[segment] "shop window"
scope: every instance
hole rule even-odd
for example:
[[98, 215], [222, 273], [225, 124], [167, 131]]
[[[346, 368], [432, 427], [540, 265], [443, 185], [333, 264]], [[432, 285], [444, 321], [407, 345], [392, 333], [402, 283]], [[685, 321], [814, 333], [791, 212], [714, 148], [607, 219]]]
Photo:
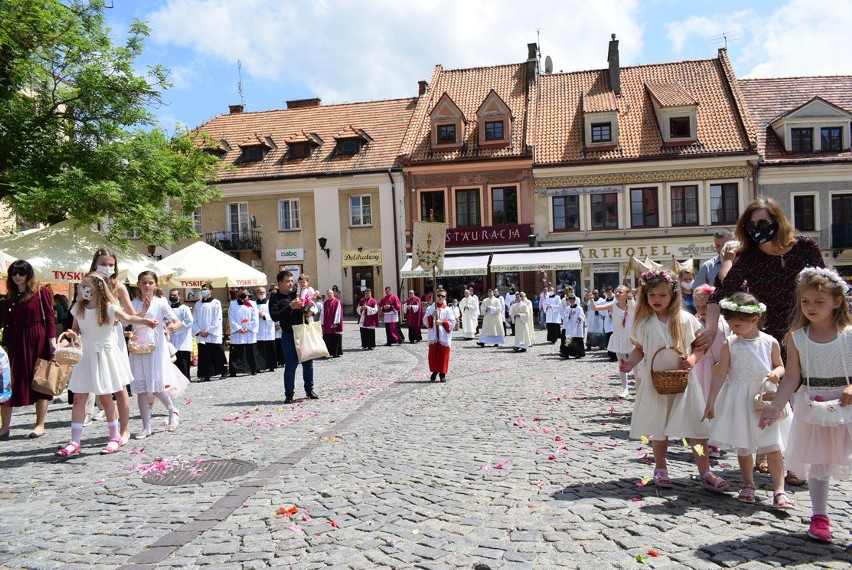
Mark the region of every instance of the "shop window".
[[658, 196], [658, 190], [654, 187], [649, 188], [635, 188], [630, 190], [631, 204], [631, 225], [633, 228], [654, 227], [659, 227]]
[[557, 196], [553, 197], [553, 225], [554, 231], [580, 231], [579, 195], [571, 196]]
[[492, 218], [492, 224], [496, 225], [507, 224], [518, 224], [518, 211], [517, 188], [513, 186], [507, 187], [492, 188], [491, 192]]
[[711, 224], [716, 225], [732, 225], [736, 224], [739, 216], [738, 207], [738, 183], [710, 184], [710, 212]]
[[686, 186], [671, 186], [671, 224], [674, 226], [689, 226], [698, 224], [698, 185], [688, 185]]

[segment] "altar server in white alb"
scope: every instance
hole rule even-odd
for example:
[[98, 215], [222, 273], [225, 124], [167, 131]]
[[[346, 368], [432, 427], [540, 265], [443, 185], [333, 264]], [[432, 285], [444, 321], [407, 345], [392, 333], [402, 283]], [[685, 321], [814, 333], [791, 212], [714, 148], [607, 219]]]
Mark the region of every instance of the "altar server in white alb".
[[563, 358], [575, 357], [576, 358], [581, 358], [585, 356], [583, 332], [583, 326], [585, 319], [585, 315], [583, 309], [578, 302], [575, 295], [572, 293], [567, 296], [562, 309], [562, 325], [563, 329], [562, 342], [560, 349], [560, 353]]
[[190, 377], [191, 359], [193, 347], [191, 334], [193, 322], [194, 322], [191, 310], [185, 305], [181, 301], [180, 295], [178, 289], [172, 289], [169, 293], [169, 303], [171, 308], [178, 320], [177, 328], [173, 328], [170, 336], [170, 340], [176, 351], [176, 359], [174, 364], [187, 379]]
[[540, 305], [540, 310], [544, 311], [547, 334], [547, 341], [553, 344], [561, 338], [562, 318], [562, 300], [555, 292], [552, 286], [548, 288], [547, 293]]
[[223, 345], [223, 319], [221, 303], [212, 296], [212, 284], [208, 282], [203, 285], [200, 293], [201, 301], [196, 303], [194, 310], [194, 319], [192, 331], [197, 340], [199, 353], [197, 371], [198, 381], [208, 381], [214, 376], [218, 376], [222, 379], [227, 378], [228, 374]]
[[505, 333], [503, 322], [504, 307], [502, 298], [494, 295], [494, 290], [488, 289], [486, 298], [482, 301], [480, 309], [483, 316], [483, 321], [479, 339], [477, 343], [481, 348], [487, 344], [492, 344], [496, 347], [502, 345], [505, 341]]
[[447, 304], [447, 292], [440, 288], [436, 290], [435, 303], [427, 306], [424, 316], [423, 323], [429, 329], [428, 336], [429, 351], [428, 356], [429, 368], [431, 373], [430, 381], [434, 382], [439, 375], [441, 382], [445, 382], [448, 369], [452, 340], [452, 333], [455, 327], [456, 319], [454, 308]]
[[256, 362], [258, 371], [262, 371], [269, 370], [270, 372], [276, 369], [277, 358], [276, 339], [276, 323], [271, 318], [269, 311], [269, 298], [265, 287], [260, 287], [255, 290], [256, 299], [255, 304], [258, 311], [258, 329], [256, 339]]
[[229, 372], [231, 377], [235, 377], [238, 373], [257, 374], [256, 344], [259, 325], [258, 307], [248, 299], [247, 289], [243, 286], [237, 290], [237, 298], [230, 303], [229, 310], [230, 334], [230, 347]]
[[525, 352], [528, 348], [534, 344], [534, 317], [532, 304], [527, 298], [524, 292], [520, 292], [511, 307], [510, 312], [510, 319], [512, 320], [515, 332], [515, 342], [513, 349], [517, 352]]
[[475, 296], [472, 295], [471, 290], [465, 288], [464, 296], [459, 303], [459, 307], [461, 314], [462, 334], [464, 339], [467, 340], [475, 338], [479, 314], [479, 307]]

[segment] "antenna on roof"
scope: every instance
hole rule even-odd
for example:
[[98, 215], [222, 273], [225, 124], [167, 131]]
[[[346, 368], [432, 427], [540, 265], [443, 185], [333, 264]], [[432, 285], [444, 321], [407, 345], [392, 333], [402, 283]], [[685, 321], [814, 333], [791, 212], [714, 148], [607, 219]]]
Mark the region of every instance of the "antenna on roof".
[[737, 41], [742, 39], [742, 34], [740, 30], [734, 30], [730, 31], [725, 31], [717, 35], [711, 36], [710, 40], [715, 44], [724, 44], [724, 48], [727, 49], [729, 41]]
[[241, 60], [238, 59], [238, 91], [240, 98], [241, 105], [244, 107], [245, 105], [244, 94], [243, 94], [241, 74]]

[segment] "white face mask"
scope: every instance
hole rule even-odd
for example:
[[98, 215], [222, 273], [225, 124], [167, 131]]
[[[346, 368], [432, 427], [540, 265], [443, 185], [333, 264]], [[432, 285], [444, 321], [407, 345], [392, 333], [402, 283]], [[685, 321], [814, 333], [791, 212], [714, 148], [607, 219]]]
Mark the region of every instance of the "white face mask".
[[210, 291], [208, 290], [201, 290], [200, 294], [202, 298], [208, 298], [210, 295]]
[[693, 288], [694, 280], [690, 280], [692, 281], [683, 281], [681, 282], [681, 286], [686, 289], [691, 289]]
[[80, 296], [83, 300], [90, 301], [94, 296], [92, 288], [88, 286], [80, 286]]
[[258, 294], [257, 297], [259, 300], [263, 300], [266, 299], [266, 294]]
[[112, 276], [114, 273], [114, 267], [112, 266], [101, 265], [97, 265], [96, 268], [97, 271], [102, 273], [108, 276]]

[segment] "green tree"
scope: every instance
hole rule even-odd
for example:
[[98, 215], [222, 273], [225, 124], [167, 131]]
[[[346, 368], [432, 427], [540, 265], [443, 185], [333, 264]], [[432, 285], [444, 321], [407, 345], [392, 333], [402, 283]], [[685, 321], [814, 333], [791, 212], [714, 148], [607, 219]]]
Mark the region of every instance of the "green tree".
[[162, 92], [169, 87], [167, 69], [150, 65], [142, 75], [134, 68], [134, 60], [141, 54], [148, 27], [136, 19], [130, 27], [124, 45], [114, 45], [104, 21], [102, 0], [0, 0], [0, 199], [5, 199], [16, 214], [29, 221], [51, 223], [71, 217], [85, 223], [109, 221], [115, 238], [134, 233], [150, 244], [166, 245], [194, 234], [191, 213], [219, 195], [214, 183], [219, 159], [204, 150], [208, 141], [183, 128], [170, 135], [158, 128], [152, 110], [163, 103]]

